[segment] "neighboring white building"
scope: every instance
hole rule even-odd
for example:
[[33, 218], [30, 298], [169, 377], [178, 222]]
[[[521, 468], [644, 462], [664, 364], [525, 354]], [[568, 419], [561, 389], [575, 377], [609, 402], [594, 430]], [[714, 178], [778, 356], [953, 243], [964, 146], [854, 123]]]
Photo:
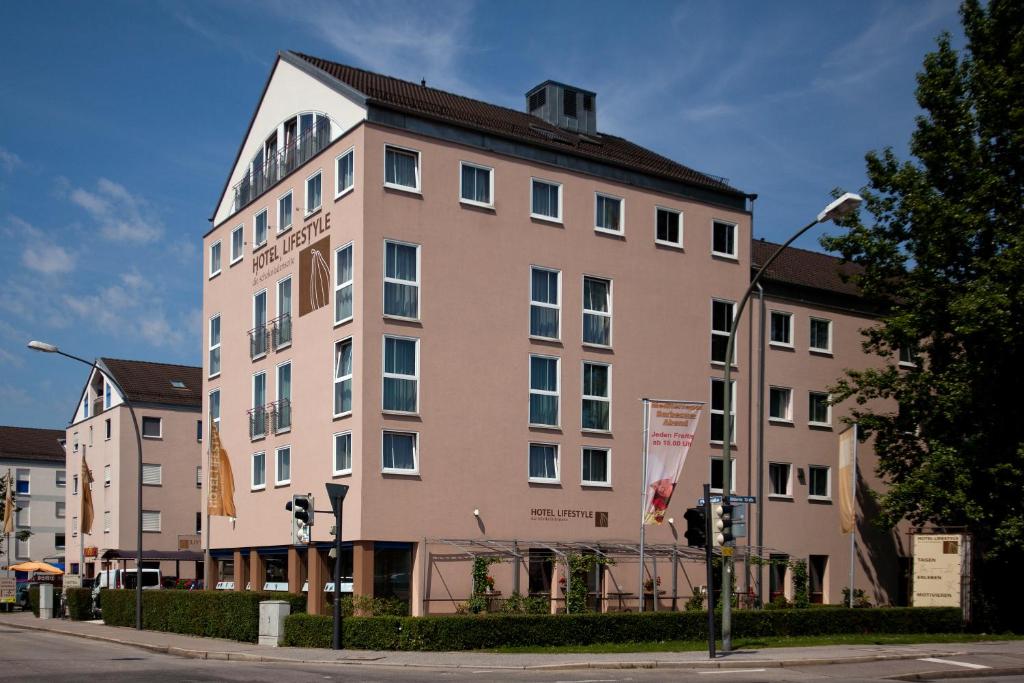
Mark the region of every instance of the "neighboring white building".
[[26, 541], [17, 541], [12, 533], [9, 549], [5, 544], [0, 556], [0, 564], [5, 567], [21, 561], [38, 560], [64, 561], [66, 536], [65, 527], [66, 502], [65, 493], [67, 479], [63, 443], [66, 433], [62, 430], [0, 426], [0, 476], [6, 477], [9, 470], [15, 483], [16, 503], [15, 531], [30, 531], [31, 535]]

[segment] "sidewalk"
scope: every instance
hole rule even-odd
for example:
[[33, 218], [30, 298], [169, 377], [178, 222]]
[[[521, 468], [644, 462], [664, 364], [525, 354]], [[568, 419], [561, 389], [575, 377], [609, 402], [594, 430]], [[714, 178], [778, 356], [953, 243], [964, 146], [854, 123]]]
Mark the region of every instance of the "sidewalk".
[[597, 669], [664, 668], [704, 669], [746, 667], [786, 667], [956, 656], [963, 652], [955, 645], [825, 646], [790, 648], [773, 648], [755, 651], [739, 651], [711, 661], [705, 652], [546, 654], [506, 654], [475, 652], [408, 652], [259, 647], [248, 643], [110, 626], [97, 622], [80, 622], [60, 620], [41, 620], [27, 613], [0, 614], [0, 625], [48, 632], [127, 645], [161, 653], [190, 658], [264, 662], [402, 667], [420, 667], [434, 669], [470, 668], [477, 669]]

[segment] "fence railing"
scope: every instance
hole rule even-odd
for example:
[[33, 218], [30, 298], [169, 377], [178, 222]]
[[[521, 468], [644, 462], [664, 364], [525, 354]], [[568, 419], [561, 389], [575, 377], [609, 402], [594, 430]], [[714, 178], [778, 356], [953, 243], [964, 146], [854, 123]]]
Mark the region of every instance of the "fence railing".
[[330, 120], [323, 116], [318, 116], [313, 127], [289, 143], [265, 160], [263, 164], [253, 166], [233, 188], [234, 199], [232, 212], [236, 212], [254, 201], [271, 187], [325, 148], [330, 141]]

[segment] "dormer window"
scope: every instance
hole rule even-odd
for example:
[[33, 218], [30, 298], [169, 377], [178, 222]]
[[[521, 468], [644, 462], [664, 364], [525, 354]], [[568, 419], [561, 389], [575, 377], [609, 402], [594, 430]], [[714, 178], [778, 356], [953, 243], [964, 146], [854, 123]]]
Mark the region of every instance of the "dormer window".
[[565, 89], [563, 93], [563, 112], [565, 116], [575, 118], [577, 115], [577, 92], [570, 89]]

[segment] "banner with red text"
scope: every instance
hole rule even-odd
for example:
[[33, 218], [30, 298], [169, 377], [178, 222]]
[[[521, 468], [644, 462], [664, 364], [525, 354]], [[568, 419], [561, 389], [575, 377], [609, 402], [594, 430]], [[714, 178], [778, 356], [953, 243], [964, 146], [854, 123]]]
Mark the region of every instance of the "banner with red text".
[[643, 524], [661, 524], [682, 470], [705, 404], [698, 402], [648, 401], [647, 445], [647, 466], [645, 477], [646, 499]]

